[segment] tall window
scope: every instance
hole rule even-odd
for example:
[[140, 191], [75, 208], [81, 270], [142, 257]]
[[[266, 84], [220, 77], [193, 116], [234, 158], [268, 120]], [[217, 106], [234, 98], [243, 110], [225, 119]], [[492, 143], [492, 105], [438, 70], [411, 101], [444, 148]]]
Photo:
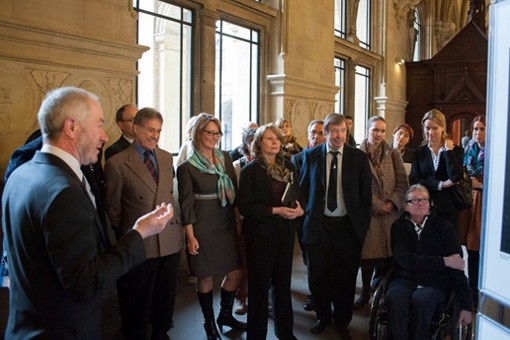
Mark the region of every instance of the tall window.
[[[420, 47], [420, 37], [421, 31], [420, 12], [418, 8], [418, 6], [416, 6], [413, 11], [414, 15], [414, 20], [411, 27], [408, 29], [412, 30], [410, 38], [414, 40], [414, 44], [413, 46], [414, 50], [410, 52], [412, 52], [412, 60], [415, 61], [419, 61], [421, 52]], [[412, 44], [413, 40], [409, 43]]]
[[187, 120], [191, 117], [192, 89], [192, 12], [182, 7], [155, 0], [133, 0], [133, 7], [138, 13], [138, 44], [147, 46], [151, 48], [143, 54], [138, 64], [139, 73], [137, 87], [137, 98], [139, 107], [153, 107], [162, 113], [164, 120], [163, 130], [159, 142], [160, 147], [172, 152], [177, 152], [181, 143], [185, 138], [185, 127]]
[[346, 0], [335, 0], [334, 23], [334, 25], [335, 35], [343, 39], [347, 38], [346, 37]]
[[359, 65], [355, 69], [355, 89], [354, 112], [355, 116], [354, 123], [354, 136], [357, 142], [365, 139], [366, 129], [366, 125], [368, 118], [370, 115], [370, 100], [371, 96], [370, 89], [371, 78], [370, 69]]
[[222, 124], [224, 135], [222, 142], [222, 149], [232, 149], [241, 143], [241, 137], [242, 127], [247, 121], [258, 121], [259, 99], [259, 35], [258, 31], [240, 26], [220, 19], [216, 26], [216, 76], [215, 111]]
[[360, 42], [360, 46], [366, 49], [370, 50], [371, 40], [371, 0], [360, 0], [358, 9], [356, 27], [356, 34]]
[[345, 60], [340, 58], [334, 58], [335, 80], [335, 85], [340, 87], [339, 90], [335, 96], [335, 112], [342, 114], [346, 113], [345, 112], [345, 78], [346, 74], [345, 69]]

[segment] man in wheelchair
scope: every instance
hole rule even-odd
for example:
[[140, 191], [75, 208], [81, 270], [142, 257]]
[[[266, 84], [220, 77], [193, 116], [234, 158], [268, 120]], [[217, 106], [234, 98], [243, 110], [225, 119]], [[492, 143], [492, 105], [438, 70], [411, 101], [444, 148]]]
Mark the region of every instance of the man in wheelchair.
[[405, 194], [404, 207], [405, 213], [393, 223], [391, 239], [395, 264], [394, 278], [388, 285], [385, 299], [388, 306], [388, 331], [391, 339], [427, 339], [429, 335], [429, 329], [434, 316], [438, 308], [445, 302], [449, 294], [453, 289], [460, 308], [459, 324], [468, 325], [472, 322], [472, 303], [467, 280], [464, 274], [465, 261], [461, 258], [462, 250], [453, 227], [451, 223], [437, 216], [431, 204], [428, 191], [423, 185], [412, 185]]

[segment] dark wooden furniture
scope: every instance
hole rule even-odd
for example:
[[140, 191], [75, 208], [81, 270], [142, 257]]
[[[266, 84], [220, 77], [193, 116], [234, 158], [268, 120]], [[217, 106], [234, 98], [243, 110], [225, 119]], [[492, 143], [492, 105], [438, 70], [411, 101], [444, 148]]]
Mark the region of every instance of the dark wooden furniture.
[[487, 58], [488, 43], [486, 34], [473, 20], [468, 23], [452, 40], [431, 59], [418, 62], [406, 62], [406, 98], [408, 102], [406, 117], [406, 122], [412, 126], [415, 131], [415, 137], [410, 143], [411, 147], [415, 147], [421, 143], [423, 139], [421, 124], [421, 119], [424, 113], [433, 108], [439, 109], [445, 114], [447, 121], [447, 131], [451, 136], [456, 144], [460, 144], [460, 140], [465, 130], [469, 129], [472, 120], [476, 115], [485, 114], [486, 108]]

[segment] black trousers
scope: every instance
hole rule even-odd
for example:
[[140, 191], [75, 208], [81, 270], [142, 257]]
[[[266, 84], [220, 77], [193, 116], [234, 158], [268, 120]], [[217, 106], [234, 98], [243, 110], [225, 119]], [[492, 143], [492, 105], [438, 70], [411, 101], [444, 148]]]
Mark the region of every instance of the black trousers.
[[[313, 296], [317, 318], [321, 320], [332, 320], [339, 326], [345, 326], [349, 324], [352, 318], [357, 276], [361, 255], [361, 243], [348, 217], [338, 218], [331, 218], [324, 216], [321, 221], [317, 221], [324, 232], [313, 244], [307, 245], [309, 279], [310, 289]], [[333, 312], [330, 306], [333, 305]]]
[[248, 276], [248, 297], [247, 340], [259, 340], [266, 339], [268, 319], [268, 294], [270, 289], [272, 302], [276, 336], [280, 339], [291, 339], [293, 335], [293, 314], [291, 298], [291, 279], [293, 252], [295, 237], [295, 229], [288, 220], [281, 219], [274, 219], [270, 225], [256, 226], [246, 229], [246, 241]]
[[152, 326], [152, 336], [162, 333], [168, 332], [173, 325], [173, 314], [175, 302], [175, 291], [176, 281], [179, 259], [179, 253], [157, 258], [148, 259], [120, 278], [117, 282], [117, 290], [119, 301], [119, 305], [122, 322], [122, 330], [126, 339], [149, 339], [149, 322]]

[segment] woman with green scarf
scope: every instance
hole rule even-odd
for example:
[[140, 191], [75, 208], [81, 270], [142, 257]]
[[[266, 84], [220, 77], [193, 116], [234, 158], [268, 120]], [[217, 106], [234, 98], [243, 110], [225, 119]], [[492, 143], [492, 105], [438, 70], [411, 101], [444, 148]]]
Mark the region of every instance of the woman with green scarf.
[[290, 290], [293, 253], [296, 227], [299, 225], [305, 204], [292, 164], [282, 155], [282, 133], [273, 123], [257, 128], [252, 148], [254, 159], [241, 170], [238, 204], [241, 213], [244, 217], [248, 275], [248, 317], [247, 340], [265, 339], [267, 335], [268, 311], [268, 293], [271, 289], [271, 294], [276, 336], [280, 339], [295, 339], [293, 332], [293, 315]]
[[186, 161], [178, 167], [177, 174], [182, 223], [184, 225], [187, 243], [187, 250], [190, 255], [191, 274], [197, 277], [197, 293], [204, 317], [204, 326], [208, 339], [221, 339], [215, 324], [213, 306], [213, 280], [216, 275], [227, 273], [222, 281], [220, 313], [216, 321], [222, 330], [224, 325], [241, 330], [246, 329], [246, 324], [235, 319], [232, 315], [232, 310], [236, 292], [242, 275], [241, 262], [239, 256], [236, 238], [237, 228], [240, 228], [238, 215], [235, 211], [234, 206], [236, 195], [236, 176], [229, 154], [217, 148], [217, 144], [223, 134], [221, 130], [221, 124], [217, 118], [207, 113], [202, 113], [197, 116], [191, 132], [193, 150], [189, 153]]

